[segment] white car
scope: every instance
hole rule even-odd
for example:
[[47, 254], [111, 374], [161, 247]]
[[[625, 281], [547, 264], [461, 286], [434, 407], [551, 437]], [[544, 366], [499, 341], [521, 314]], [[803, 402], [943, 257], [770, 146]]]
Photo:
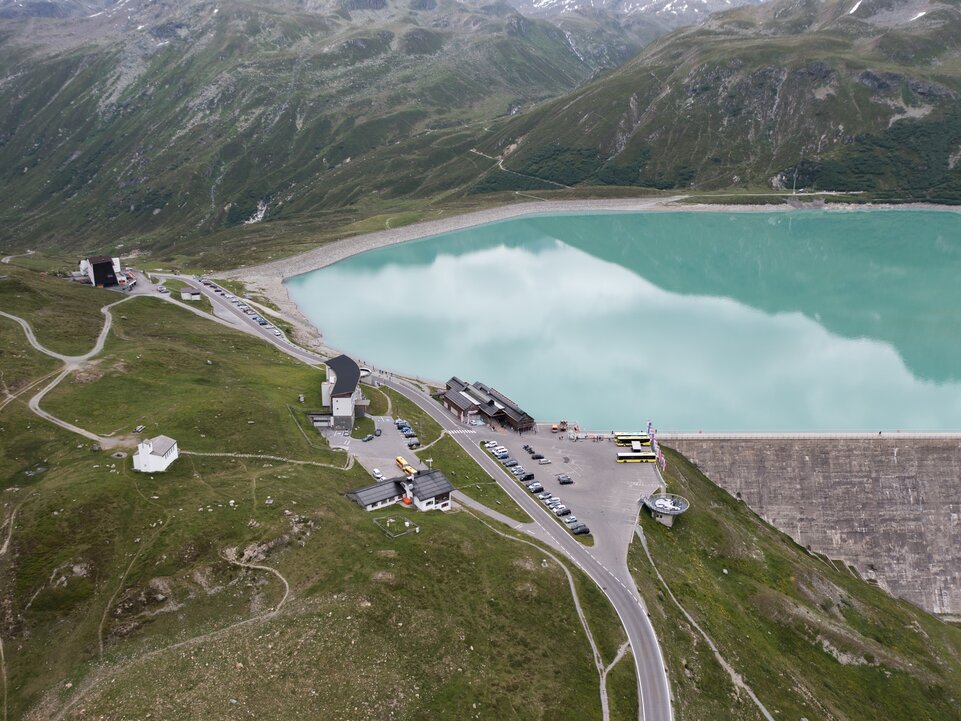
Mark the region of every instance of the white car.
[[374, 468], [372, 472], [373, 477], [377, 480], [383, 480], [384, 476], [382, 472], [378, 469]]
[[274, 335], [279, 337], [283, 335], [282, 334], [280, 330], [274, 329], [273, 332]]
[[568, 515], [570, 516], [565, 517], [562, 519], [565, 524], [571, 525], [576, 524], [578, 520], [576, 516], [572, 515]]

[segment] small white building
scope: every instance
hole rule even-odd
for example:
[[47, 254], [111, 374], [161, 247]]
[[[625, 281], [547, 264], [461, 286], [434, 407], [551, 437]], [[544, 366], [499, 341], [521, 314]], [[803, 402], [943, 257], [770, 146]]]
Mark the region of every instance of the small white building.
[[181, 299], [188, 301], [197, 301], [201, 300], [201, 292], [195, 289], [188, 287], [186, 287], [181, 290]]
[[164, 435], [160, 435], [151, 439], [145, 439], [138, 445], [138, 450], [133, 457], [134, 469], [141, 472], [149, 473], [165, 471], [179, 456], [177, 441]]

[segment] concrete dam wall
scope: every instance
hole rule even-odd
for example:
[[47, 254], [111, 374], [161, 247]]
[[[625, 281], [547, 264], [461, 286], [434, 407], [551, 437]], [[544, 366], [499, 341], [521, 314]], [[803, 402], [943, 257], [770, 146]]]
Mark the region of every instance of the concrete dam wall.
[[813, 439], [724, 439], [665, 437], [663, 441], [693, 461], [710, 479], [744, 501], [764, 519], [806, 547], [854, 566], [863, 577], [874, 581], [894, 595], [910, 601], [931, 612], [961, 618], [961, 440], [905, 438]]

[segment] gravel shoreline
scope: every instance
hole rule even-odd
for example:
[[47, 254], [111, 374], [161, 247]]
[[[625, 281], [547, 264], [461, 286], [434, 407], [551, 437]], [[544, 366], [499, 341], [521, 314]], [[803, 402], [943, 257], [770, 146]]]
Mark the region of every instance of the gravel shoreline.
[[685, 196], [653, 198], [530, 202], [500, 206], [464, 214], [341, 239], [297, 255], [255, 266], [216, 273], [214, 277], [240, 280], [253, 292], [267, 297], [295, 327], [295, 341], [322, 354], [332, 354], [340, 351], [325, 345], [322, 334], [302, 313], [288, 295], [284, 282], [288, 278], [327, 266], [357, 254], [391, 245], [477, 226], [537, 214], [608, 212], [801, 212], [807, 209], [839, 211], [899, 210], [946, 210], [961, 212], [958, 207], [927, 204], [884, 205], [834, 204], [813, 203], [817, 196], [804, 196], [805, 208], [788, 202], [775, 205], [678, 204]]

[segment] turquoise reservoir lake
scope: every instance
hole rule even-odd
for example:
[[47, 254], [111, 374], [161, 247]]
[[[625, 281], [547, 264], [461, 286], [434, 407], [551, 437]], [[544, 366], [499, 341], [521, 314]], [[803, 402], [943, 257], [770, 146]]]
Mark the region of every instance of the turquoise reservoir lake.
[[947, 211], [877, 211], [854, 212], [694, 213], [657, 212], [527, 216], [370, 251], [287, 281], [288, 291], [303, 313], [323, 332], [327, 343], [375, 366], [443, 381], [452, 375], [493, 384], [541, 420], [571, 419], [592, 430], [641, 429], [650, 417], [661, 431], [796, 431], [961, 430], [961, 215]]

